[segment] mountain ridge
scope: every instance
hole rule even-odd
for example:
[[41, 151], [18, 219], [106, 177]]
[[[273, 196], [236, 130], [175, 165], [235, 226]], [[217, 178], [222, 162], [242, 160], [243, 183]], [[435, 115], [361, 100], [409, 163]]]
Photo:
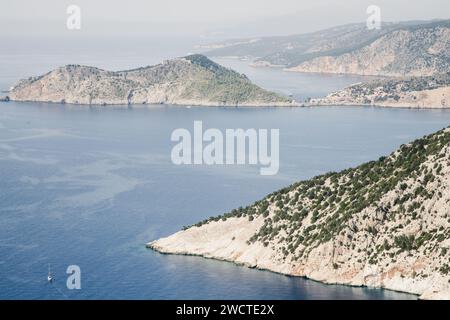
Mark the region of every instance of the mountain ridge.
[[[278, 66], [284, 67], [291, 71], [302, 72], [345, 73], [372, 75], [398, 76], [417, 75], [428, 75], [434, 72], [442, 73], [450, 70], [450, 60], [448, 56], [450, 37], [450, 20], [438, 20], [436, 21], [416, 21], [393, 23], [382, 23], [381, 29], [368, 30], [365, 24], [361, 23], [345, 25], [305, 34], [286, 36], [262, 38], [256, 38], [251, 41], [235, 40], [235, 46], [232, 42], [222, 48], [218, 48], [204, 53], [210, 56], [230, 56], [253, 60], [253, 66]], [[409, 34], [410, 46], [401, 51], [401, 46], [394, 48], [393, 54], [398, 56], [394, 66], [385, 70], [381, 68], [373, 70], [353, 64], [372, 62], [376, 55], [380, 61], [390, 61], [388, 52], [383, 52], [383, 46], [371, 48], [374, 43], [380, 43], [383, 38], [387, 39], [384, 44], [384, 48], [395, 45], [396, 41], [402, 43], [407, 43], [408, 38], [405, 33]], [[440, 28], [446, 30], [445, 34], [436, 41], [442, 44], [441, 56], [434, 55], [426, 51], [430, 36], [436, 36], [432, 32], [427, 35], [421, 35], [419, 30], [436, 29]], [[372, 58], [357, 59], [361, 51], [372, 51]], [[411, 70], [417, 58], [421, 58], [422, 68], [415, 70]], [[431, 71], [423, 68], [434, 61], [437, 66], [431, 66]], [[419, 35], [423, 43], [414, 39], [414, 35]], [[407, 57], [412, 57], [407, 61], [402, 61]]]

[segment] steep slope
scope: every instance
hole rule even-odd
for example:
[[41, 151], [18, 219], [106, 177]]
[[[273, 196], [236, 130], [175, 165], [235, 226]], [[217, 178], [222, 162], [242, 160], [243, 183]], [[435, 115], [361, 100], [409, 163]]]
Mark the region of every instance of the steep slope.
[[382, 36], [364, 47], [338, 55], [326, 55], [309, 60], [286, 70], [300, 72], [313, 72], [392, 76], [428, 76], [437, 73], [450, 72], [450, 24], [446, 23], [427, 25], [416, 28], [407, 28], [391, 32]]
[[366, 75], [403, 76], [423, 76], [450, 71], [450, 19], [440, 21], [416, 21], [396, 23], [383, 23], [381, 29], [368, 30], [365, 23], [345, 25], [312, 33], [288, 36], [251, 39], [241, 39], [215, 44], [210, 47], [217, 48], [205, 53], [209, 56], [229, 56], [252, 59], [255, 66], [285, 66], [289, 71], [331, 73], [346, 73]]
[[306, 105], [372, 105], [390, 107], [425, 108], [450, 108], [450, 73], [432, 76], [420, 77], [394, 78], [381, 79], [363, 83], [356, 84], [330, 94], [324, 98], [312, 99]]
[[368, 30], [365, 23], [358, 23], [339, 26], [310, 33], [285, 36], [230, 40], [223, 42], [204, 46], [205, 49], [213, 49], [205, 53], [209, 56], [230, 56], [255, 59], [256, 65], [263, 65], [294, 66], [302, 62], [313, 58], [317, 56], [335, 54], [349, 51], [369, 43], [384, 34], [399, 27], [397, 24], [385, 23], [382, 29]]
[[9, 100], [24, 101], [37, 101], [80, 104], [172, 104], [216, 106], [220, 105], [243, 106], [277, 106], [292, 105], [290, 100], [252, 84], [246, 76], [221, 66], [201, 55], [192, 55], [187, 57], [166, 61], [161, 64], [137, 69], [117, 72], [107, 71], [92, 67], [73, 65], [64, 66], [39, 77], [35, 77], [20, 81], [8, 94]]
[[389, 156], [337, 173], [331, 173], [300, 182], [273, 193], [249, 206], [206, 220], [168, 237], [151, 242], [147, 246], [163, 253], [198, 255], [297, 276], [305, 276], [322, 282], [379, 287], [418, 294], [427, 299], [450, 299], [450, 127], [403, 146]]

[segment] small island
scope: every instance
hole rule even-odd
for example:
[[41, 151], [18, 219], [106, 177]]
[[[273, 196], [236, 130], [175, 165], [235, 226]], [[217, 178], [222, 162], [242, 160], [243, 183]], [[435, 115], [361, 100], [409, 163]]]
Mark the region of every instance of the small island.
[[162, 253], [194, 255], [232, 262], [254, 268], [264, 269], [293, 276], [302, 276], [327, 283], [384, 288], [416, 294], [423, 299], [450, 299], [450, 126], [442, 130], [401, 147], [390, 155], [338, 173], [334, 172], [296, 183], [278, 191], [246, 207], [233, 210], [223, 215], [207, 219], [165, 238], [150, 242], [146, 246]]
[[77, 65], [68, 65], [39, 76], [22, 80], [9, 91], [3, 101], [26, 101], [98, 105], [165, 104], [209, 106], [294, 106], [295, 102], [287, 98], [259, 87], [254, 84], [244, 75], [222, 66], [202, 55], [194, 54], [185, 57], [169, 60], [157, 65], [130, 70], [113, 72], [93, 67]]

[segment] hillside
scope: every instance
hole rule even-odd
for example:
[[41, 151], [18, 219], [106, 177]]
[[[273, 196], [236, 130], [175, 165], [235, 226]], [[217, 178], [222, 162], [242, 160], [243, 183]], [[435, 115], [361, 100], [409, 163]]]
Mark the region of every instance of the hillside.
[[394, 31], [384, 35], [367, 45], [359, 49], [335, 56], [327, 55], [315, 58], [288, 69], [289, 71], [304, 72], [337, 73], [367, 75], [396, 76], [428, 76], [440, 72], [450, 72], [450, 30], [449, 23], [411, 29], [403, 29]]
[[368, 30], [365, 23], [345, 25], [312, 33], [289, 36], [234, 40], [220, 44], [214, 44], [215, 49], [205, 53], [209, 56], [228, 56], [252, 59], [255, 66], [282, 66], [291, 71], [301, 72], [346, 73], [366, 75], [407, 76], [419, 75], [423, 76], [450, 71], [450, 43], [450, 20], [422, 22], [383, 23], [380, 30]]
[[233, 39], [221, 42], [203, 46], [202, 49], [211, 49], [204, 54], [211, 56], [225, 56], [255, 59], [257, 64], [265, 65], [292, 66], [322, 54], [326, 53], [330, 54], [334, 52], [348, 51], [351, 48], [362, 43], [367, 43], [392, 29], [397, 27], [393, 24], [383, 24], [383, 28], [379, 30], [368, 30], [365, 24], [360, 23], [340, 26], [305, 34], [297, 34], [286, 36], [278, 36], [258, 38], [240, 39]]
[[418, 294], [425, 299], [450, 299], [450, 127], [401, 147], [389, 156], [337, 173], [333, 172], [300, 182], [273, 193], [249, 206], [236, 209], [224, 215], [208, 219], [168, 237], [151, 242], [147, 246], [163, 253], [199, 255], [205, 257], [229, 261], [255, 268], [259, 268], [296, 276], [303, 276], [328, 283], [336, 283], [360, 286], [379, 287]]
[[130, 70], [114, 72], [86, 66], [74, 65], [64, 66], [38, 77], [33, 77], [19, 82], [8, 94], [8, 99], [16, 101], [36, 101], [81, 104], [97, 104], [101, 105], [112, 104], [168, 104], [222, 106], [279, 106], [292, 105], [290, 100], [252, 84], [246, 76], [221, 66], [202, 55], [191, 55], [185, 57], [166, 61], [162, 64]]
[[397, 78], [387, 78], [375, 80], [369, 82], [356, 84], [330, 94], [324, 98], [312, 99], [306, 105], [371, 105], [389, 107], [428, 108], [450, 108], [450, 73], [432, 76]]

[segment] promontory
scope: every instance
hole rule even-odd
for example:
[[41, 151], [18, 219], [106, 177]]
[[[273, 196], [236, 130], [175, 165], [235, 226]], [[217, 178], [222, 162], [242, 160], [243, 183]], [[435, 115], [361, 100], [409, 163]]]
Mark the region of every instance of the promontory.
[[408, 108], [439, 108], [441, 109], [450, 108], [450, 72], [442, 74], [438, 74], [431, 76], [409, 77], [393, 77], [377, 79], [362, 83], [358, 83], [332, 93], [322, 98], [310, 99], [304, 104], [309, 106], [320, 105], [326, 106], [333, 105], [341, 106], [343, 105], [366, 106], [374, 106]]
[[339, 172], [333, 172], [293, 184], [270, 195], [246, 207], [236, 209], [221, 216], [210, 218], [167, 237], [148, 243], [148, 247], [163, 253], [198, 255], [295, 276], [303, 276], [327, 283], [384, 288], [417, 294], [424, 299], [450, 299], [450, 127], [404, 145], [388, 156]]
[[217, 106], [290, 106], [295, 104], [292, 100], [272, 92], [267, 91], [254, 84], [244, 75], [222, 66], [202, 55], [195, 54], [184, 57], [168, 60], [160, 64], [131, 70], [112, 72], [93, 67], [77, 65], [67, 65], [56, 69], [43, 75], [22, 80], [9, 91], [6, 100], [19, 101], [30, 101], [98, 105], [163, 104]]

